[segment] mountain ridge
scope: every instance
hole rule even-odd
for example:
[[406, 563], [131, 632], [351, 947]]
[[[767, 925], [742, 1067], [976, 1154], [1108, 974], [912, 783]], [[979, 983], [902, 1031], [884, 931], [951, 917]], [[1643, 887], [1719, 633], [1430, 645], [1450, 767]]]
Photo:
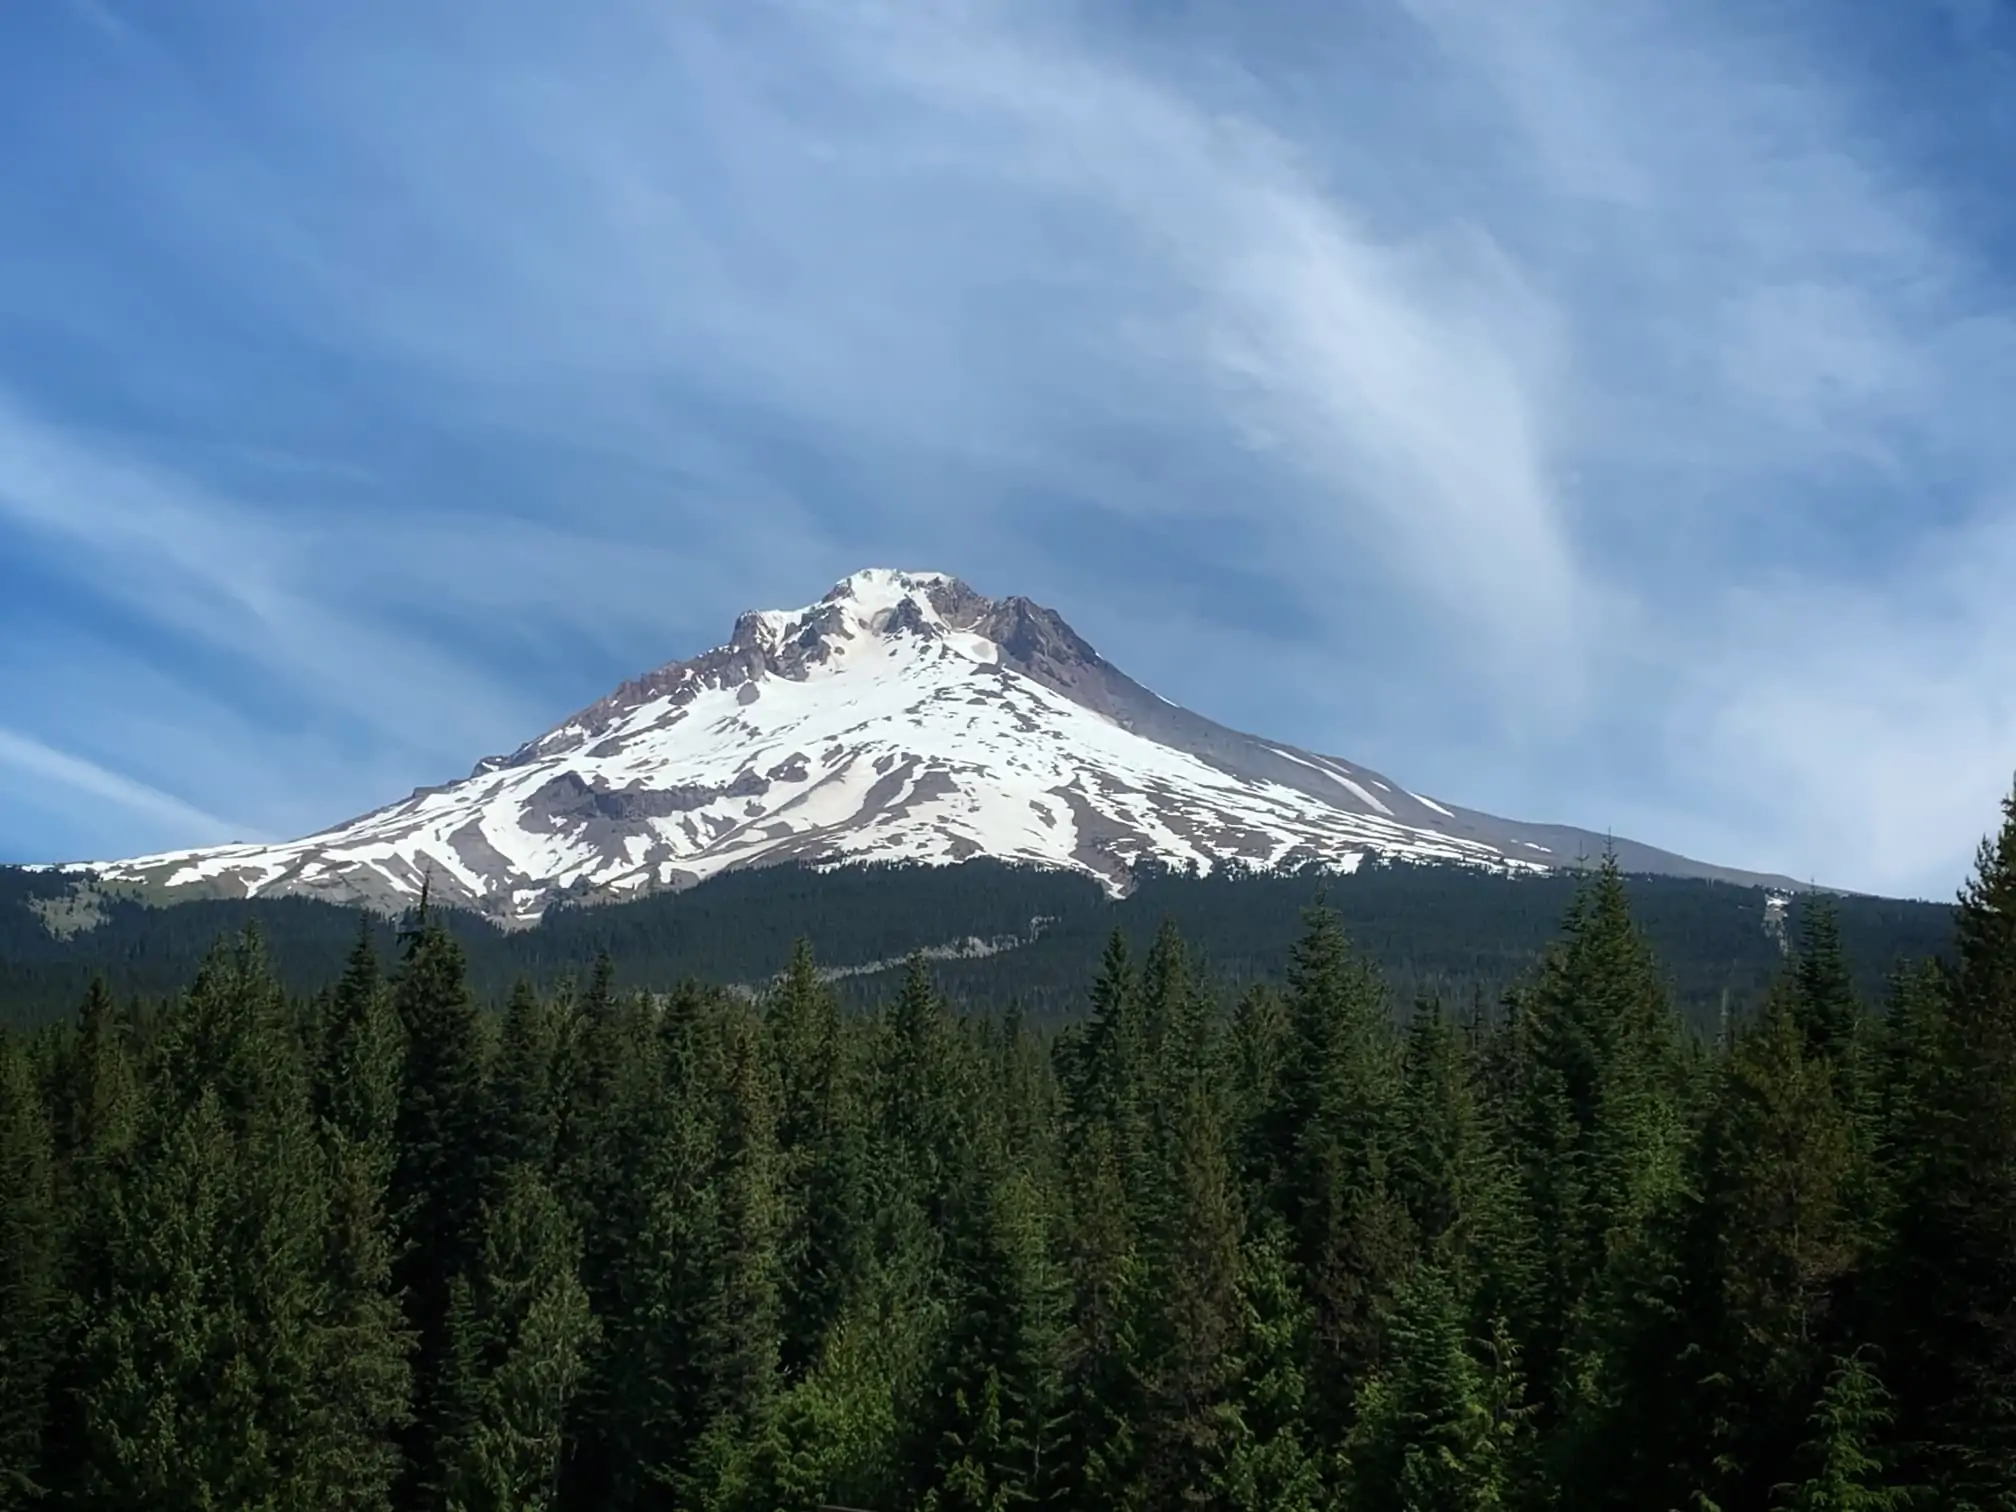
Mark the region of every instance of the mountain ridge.
[[681, 888], [723, 871], [790, 860], [823, 866], [870, 859], [951, 863], [977, 856], [1084, 871], [1121, 894], [1140, 864], [1350, 871], [1368, 857], [1465, 865], [1509, 873], [1576, 868], [1612, 848], [1626, 870], [1798, 890], [1792, 878], [1734, 870], [1568, 826], [1524, 824], [1423, 796], [1347, 760], [1231, 729], [1151, 692], [1105, 659], [1054, 610], [1019, 595], [992, 600], [950, 574], [870, 568], [847, 577], [811, 606], [741, 614], [726, 643], [635, 677], [509, 753], [482, 758], [463, 779], [429, 788], [296, 842], [226, 845], [75, 866], [162, 896], [304, 896], [398, 908], [429, 887], [436, 898], [511, 926], [534, 924], [554, 903]]

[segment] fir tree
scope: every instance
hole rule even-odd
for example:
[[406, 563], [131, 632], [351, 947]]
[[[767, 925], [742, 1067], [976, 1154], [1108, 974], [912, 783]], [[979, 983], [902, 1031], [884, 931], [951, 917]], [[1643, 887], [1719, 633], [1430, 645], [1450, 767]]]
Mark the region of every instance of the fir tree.
[[1777, 1505], [1789, 1512], [1887, 1512], [1910, 1505], [1913, 1498], [1906, 1489], [1886, 1482], [1881, 1440], [1892, 1419], [1888, 1395], [1863, 1352], [1838, 1358], [1811, 1418], [1812, 1436], [1802, 1453], [1811, 1473], [1801, 1482], [1779, 1486]]
[[329, 1384], [326, 1395], [313, 1405], [314, 1480], [331, 1504], [364, 1511], [386, 1507], [403, 1460], [394, 1432], [410, 1424], [412, 1338], [393, 1287], [395, 1239], [389, 1205], [404, 1052], [401, 1028], [372, 946], [370, 918], [366, 915], [344, 973], [324, 1004], [316, 1030], [311, 1096], [320, 1127], [328, 1170], [328, 1211], [323, 1261], [327, 1316], [316, 1342], [316, 1369]]
[[70, 1174], [72, 1187], [89, 1183], [91, 1171], [118, 1153], [130, 1140], [138, 1111], [138, 1084], [126, 1042], [126, 1032], [104, 978], [94, 976], [79, 1015], [77, 1033], [60, 1060], [54, 1095], [57, 1155]]
[[1826, 895], [1815, 893], [1803, 901], [1800, 940], [1793, 977], [1798, 1025], [1809, 1057], [1834, 1066], [1846, 1065], [1853, 1059], [1860, 1036], [1862, 1015], [1842, 943], [1837, 906]]
[[396, 1367], [396, 1346], [359, 1339], [355, 1318], [332, 1307], [323, 1241], [331, 1230], [327, 1165], [314, 1128], [307, 1078], [288, 1014], [254, 941], [215, 953], [166, 1023], [144, 1118], [113, 1209], [103, 1291], [88, 1300], [81, 1407], [86, 1444], [84, 1497], [121, 1506], [328, 1505], [332, 1495], [362, 1487], [366, 1506], [377, 1498], [389, 1467], [381, 1451], [399, 1412], [397, 1387], [353, 1366], [357, 1346]]
[[1531, 1249], [1518, 1218], [1515, 1173], [1481, 1096], [1470, 1053], [1438, 1003], [1420, 1004], [1408, 1031], [1397, 1119], [1398, 1134], [1394, 1168], [1394, 1188], [1407, 1206], [1422, 1253], [1446, 1267], [1464, 1300], [1481, 1302], [1484, 1316], [1495, 1316], [1524, 1304]]
[[2016, 795], [2011, 795], [1999, 834], [1982, 843], [1975, 874], [1961, 893], [1955, 923], [1957, 961], [1940, 1011], [1928, 1008], [1906, 1030], [1919, 1038], [1906, 1048], [1929, 1061], [1907, 1067], [1913, 1086], [1902, 1108], [1907, 1180], [1901, 1190], [1886, 1284], [1886, 1332], [1905, 1410], [1902, 1428], [1917, 1446], [1915, 1465], [1947, 1498], [1990, 1506], [2016, 1503]]
[[861, 1280], [869, 1221], [864, 1131], [844, 1056], [838, 1007], [830, 988], [820, 978], [808, 940], [795, 943], [786, 971], [767, 1001], [763, 1026], [777, 1085], [777, 1138], [782, 1209], [783, 1369], [793, 1379], [809, 1369], [847, 1300]]
[[1224, 1044], [1228, 1102], [1241, 1173], [1250, 1201], [1258, 1202], [1277, 1189], [1285, 1174], [1274, 1166], [1269, 1119], [1277, 1103], [1291, 1043], [1291, 1027], [1281, 996], [1264, 982], [1250, 987], [1238, 998]]
[[438, 1452], [439, 1504], [450, 1512], [541, 1512], [556, 1507], [567, 1413], [586, 1372], [596, 1324], [576, 1271], [579, 1249], [563, 1208], [533, 1168], [519, 1163], [506, 1172], [500, 1195], [485, 1216], [480, 1253], [472, 1272], [456, 1278], [451, 1291], [440, 1417], [444, 1440]]
[[1147, 1061], [1136, 977], [1125, 936], [1117, 929], [1110, 934], [1091, 993], [1088, 1018], [1082, 1032], [1062, 1049], [1062, 1079], [1076, 1127], [1100, 1126], [1125, 1159], [1131, 1162], [1143, 1139], [1138, 1123], [1145, 1094], [1140, 1082]]
[[326, 1313], [314, 1343], [314, 1367], [320, 1383], [310, 1406], [313, 1479], [325, 1505], [366, 1512], [389, 1507], [392, 1490], [404, 1463], [397, 1433], [411, 1423], [413, 1337], [393, 1288], [394, 1241], [385, 1207], [384, 1156], [362, 1141], [341, 1147], [333, 1154], [325, 1247]]
[[881, 1139], [895, 1167], [889, 1176], [919, 1202], [933, 1232], [944, 1231], [965, 1151], [967, 1113], [973, 1105], [973, 1090], [952, 1017], [921, 956], [909, 959], [899, 993], [887, 1015]]
[[1589, 1404], [1591, 1366], [1598, 1366], [1646, 1262], [1659, 1217], [1671, 1212], [1682, 1193], [1686, 1125], [1676, 1093], [1672, 1023], [1652, 957], [1630, 914], [1623, 878], [1612, 856], [1585, 887], [1564, 922], [1564, 938], [1519, 1008], [1520, 1104], [1513, 1114], [1530, 1222], [1540, 1241], [1536, 1315], [1529, 1347], [1534, 1376], [1555, 1410], [1569, 1413]]
[[10, 1039], [0, 1036], [0, 1509], [26, 1508], [37, 1500], [50, 1380], [62, 1345], [61, 1244], [53, 1141], [46, 1111], [24, 1054]]
[[1399, 1059], [1382, 985], [1368, 965], [1351, 950], [1336, 913], [1321, 907], [1311, 910], [1290, 961], [1288, 1001], [1292, 1047], [1268, 1121], [1268, 1164], [1283, 1173], [1273, 1199], [1296, 1239], [1296, 1258], [1313, 1306], [1311, 1393], [1316, 1420], [1338, 1430], [1349, 1423], [1356, 1383], [1378, 1357], [1381, 1313], [1391, 1288], [1406, 1270], [1412, 1243], [1407, 1211], [1393, 1187]]
[[730, 1425], [744, 1433], [763, 1420], [776, 1386], [781, 1338], [780, 1208], [775, 1116], [777, 1090], [755, 1021], [746, 1014], [732, 1013], [721, 1020], [723, 1066], [710, 1185], [716, 1196], [718, 1225], [707, 1278], [709, 1294], [700, 1314], [697, 1346], [708, 1377], [702, 1404], [710, 1425]]
[[920, 1485], [924, 1506], [969, 1512], [1033, 1504], [1047, 1487], [1059, 1389], [1058, 1369], [1063, 1296], [1060, 1276], [1050, 1253], [1047, 1216], [1039, 1187], [1023, 1174], [989, 1178], [977, 1170], [957, 1213], [949, 1257], [953, 1275], [951, 1316], [933, 1373], [937, 1385], [924, 1411]]
[[521, 1164], [540, 1172], [550, 1172], [555, 1158], [559, 1110], [554, 1068], [560, 1045], [559, 1026], [552, 1008], [526, 980], [515, 983], [506, 1006], [491, 1083], [491, 1102], [495, 1109], [496, 1157], [504, 1165]]
[[120, 1188], [126, 1176], [126, 1162], [143, 1110], [141, 1088], [128, 1043], [128, 1034], [102, 976], [91, 982], [73, 1033], [60, 1040], [52, 1066], [50, 1100], [55, 1137], [57, 1192], [66, 1217], [61, 1270], [66, 1303], [61, 1346], [53, 1373], [42, 1480], [56, 1495], [74, 1500], [85, 1474], [86, 1430], [82, 1414], [87, 1385], [84, 1344], [95, 1301], [107, 1295], [112, 1284], [112, 1250]]
[[1723, 1499], [1733, 1505], [1756, 1504], [1790, 1471], [1790, 1458], [1801, 1437], [1801, 1414], [1820, 1384], [1832, 1341], [1837, 1337], [1840, 1294], [1858, 1259], [1858, 1238], [1849, 1202], [1858, 1154], [1849, 1111], [1838, 1098], [1829, 1041], [1813, 1039], [1797, 979], [1775, 992], [1759, 1024], [1739, 1038], [1727, 1066], [1720, 1102], [1706, 1135], [1701, 1223], [1712, 1237], [1696, 1280], [1713, 1288], [1700, 1344], [1719, 1429], [1714, 1437]]
[[1243, 1248], [1239, 1287], [1241, 1331], [1228, 1375], [1238, 1384], [1227, 1421], [1228, 1439], [1216, 1488], [1220, 1504], [1234, 1512], [1310, 1512], [1332, 1505], [1326, 1489], [1323, 1460], [1307, 1422], [1308, 1395], [1305, 1362], [1311, 1318], [1309, 1308], [1294, 1280], [1289, 1241], [1277, 1221], [1264, 1220], [1258, 1233], [1250, 1234]]
[[396, 1149], [389, 1205], [400, 1235], [394, 1281], [404, 1297], [408, 1324], [415, 1337], [415, 1425], [408, 1439], [407, 1484], [423, 1483], [435, 1473], [427, 1456], [440, 1431], [441, 1383], [451, 1285], [473, 1265], [481, 1238], [481, 1217], [490, 1193], [493, 1153], [477, 1008], [466, 979], [466, 958], [439, 914], [424, 907], [403, 938], [404, 953], [392, 996], [406, 1045], [395, 1121]]
[[1142, 1340], [1145, 1424], [1142, 1439], [1142, 1489], [1151, 1506], [1180, 1506], [1215, 1502], [1236, 1444], [1234, 1390], [1244, 1322], [1240, 1286], [1243, 1214], [1222, 1120], [1202, 1076], [1195, 1073], [1167, 1108], [1168, 1135], [1158, 1142], [1165, 1159], [1155, 1184], [1147, 1232]]
[[400, 1074], [404, 1055], [399, 1018], [394, 1010], [373, 949], [369, 916], [364, 917], [353, 952], [322, 1013], [313, 1088], [316, 1112], [332, 1137], [389, 1164], [398, 1114]]
[[1515, 1501], [1524, 1422], [1523, 1384], [1509, 1336], [1499, 1331], [1484, 1362], [1472, 1351], [1457, 1290], [1441, 1265], [1427, 1264], [1416, 1271], [1398, 1292], [1390, 1325], [1390, 1356], [1360, 1390], [1356, 1425], [1346, 1445], [1351, 1512], [1476, 1512], [1503, 1507]]

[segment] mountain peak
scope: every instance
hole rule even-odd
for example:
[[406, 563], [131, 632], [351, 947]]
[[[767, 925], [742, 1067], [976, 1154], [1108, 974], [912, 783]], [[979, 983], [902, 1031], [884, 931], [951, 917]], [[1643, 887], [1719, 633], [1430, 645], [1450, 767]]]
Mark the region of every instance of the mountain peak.
[[884, 568], [865, 568], [839, 581], [817, 603], [793, 610], [751, 610], [738, 617], [729, 645], [775, 656], [793, 639], [806, 639], [807, 646], [834, 637], [844, 640], [893, 632], [949, 628], [944, 613], [972, 602], [984, 602], [971, 589], [946, 573], [908, 572]]
[[[109, 864], [107, 876], [156, 885], [169, 896], [299, 894], [403, 907], [431, 880], [433, 896], [508, 923], [533, 923], [555, 902], [684, 886], [724, 870], [770, 863], [896, 860], [943, 863], [979, 856], [1087, 871], [1121, 891], [1141, 865], [1355, 868], [1366, 856], [1462, 864], [1510, 873], [1573, 865], [1604, 852], [1602, 837], [1449, 808], [1351, 763], [1232, 730], [1157, 697], [1106, 661], [1053, 610], [1020, 595], [991, 600], [949, 573], [864, 568], [804, 608], [743, 613], [725, 644], [635, 678], [507, 756], [486, 757], [464, 780], [424, 790], [329, 831], [287, 844], [230, 846]], [[1620, 841], [1619, 856], [1635, 869], [1694, 875], [1737, 875]]]
[[869, 567], [857, 571], [836, 583], [823, 598], [822, 602], [850, 601], [864, 607], [867, 612], [873, 612], [871, 607], [888, 608], [901, 598], [929, 594], [949, 585], [965, 588], [956, 578], [941, 572], [918, 572], [876, 567]]

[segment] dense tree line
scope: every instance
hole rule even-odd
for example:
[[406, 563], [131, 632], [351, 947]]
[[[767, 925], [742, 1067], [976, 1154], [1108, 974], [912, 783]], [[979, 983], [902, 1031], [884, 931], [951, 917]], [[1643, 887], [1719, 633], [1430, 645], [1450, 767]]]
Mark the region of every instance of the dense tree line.
[[[684, 891], [554, 909], [537, 928], [505, 931], [459, 910], [442, 919], [464, 950], [471, 984], [485, 1001], [502, 998], [521, 976], [551, 991], [608, 953], [627, 985], [664, 991], [685, 979], [749, 986], [770, 981], [798, 939], [811, 939], [846, 1009], [869, 1009], [896, 990], [907, 955], [966, 940], [1021, 942], [997, 954], [932, 959], [939, 986], [959, 1006], [1018, 1004], [1031, 1023], [1048, 1029], [1079, 1016], [1108, 936], [1117, 928], [1144, 946], [1164, 920], [1177, 922], [1192, 956], [1221, 984], [1279, 981], [1306, 905], [1320, 885], [1399, 1003], [1430, 995], [1451, 1004], [1492, 1003], [1535, 970], [1580, 882], [1572, 872], [1512, 878], [1461, 867], [1401, 863], [1364, 866], [1347, 876], [1140, 871], [1128, 896], [1112, 899], [1088, 876], [977, 858], [957, 866], [879, 865], [816, 870], [790, 864], [722, 874]], [[0, 867], [0, 1023], [24, 1028], [69, 1017], [93, 977], [103, 975], [118, 997], [164, 998], [180, 992], [217, 938], [257, 927], [283, 987], [303, 996], [340, 973], [360, 927], [355, 910], [305, 898], [180, 901], [165, 907], [94, 889], [70, 876]], [[1782, 959], [1779, 937], [1766, 928], [1766, 894], [1752, 887], [1671, 877], [1631, 878], [1634, 912], [1659, 957], [1676, 1007], [1694, 1026], [1713, 1029], [1724, 1009], [1746, 1015], [1759, 1005]], [[1833, 900], [1856, 989], [1875, 1001], [1895, 960], [1943, 951], [1953, 929], [1948, 905], [1851, 895]], [[396, 954], [396, 921], [376, 920], [374, 941], [382, 956]], [[1804, 899], [1794, 899], [1785, 923], [1796, 934]]]
[[1958, 905], [1951, 961], [1897, 973], [1880, 1014], [1857, 993], [1832, 911], [1816, 905], [1760, 1011], [1707, 1037], [1686, 1029], [1614, 868], [1583, 883], [1545, 960], [1489, 1014], [1424, 1000], [1405, 1015], [1333, 911], [1312, 909], [1279, 979], [1224, 1000], [1173, 926], [1139, 954], [1111, 939], [1081, 1024], [1042, 1038], [1014, 1014], [955, 1014], [919, 959], [876, 1012], [847, 1015], [803, 947], [761, 1001], [697, 986], [657, 995], [618, 991], [608, 964], [560, 992], [520, 986], [498, 1013], [480, 1013], [461, 944], [423, 907], [384, 963], [364, 933], [338, 981], [305, 999], [283, 992], [253, 937], [220, 946], [172, 1002], [140, 1014], [93, 990], [71, 1026], [0, 1039], [0, 1507], [457, 1509], [1166, 1508], [1455, 1512], [1497, 1508], [2016, 1508], [2016, 798]]

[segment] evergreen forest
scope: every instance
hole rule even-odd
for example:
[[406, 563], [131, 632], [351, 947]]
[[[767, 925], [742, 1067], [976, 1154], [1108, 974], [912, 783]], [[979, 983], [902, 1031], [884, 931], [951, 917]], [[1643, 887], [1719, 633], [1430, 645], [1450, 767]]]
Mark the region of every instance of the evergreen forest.
[[94, 980], [60, 1021], [0, 1032], [0, 1508], [732, 1512], [1210, 1509], [1214, 1512], [1479, 1512], [1490, 1509], [2016, 1512], [2016, 797], [2009, 800], [1933, 955], [1872, 984], [1844, 947], [1843, 904], [1808, 899], [1767, 984], [1741, 1012], [1687, 1013], [1614, 864], [1565, 886], [1552, 942], [1500, 991], [1441, 994], [1390, 976], [1332, 906], [1308, 907], [1269, 970], [1215, 970], [1175, 916], [1141, 945], [1113, 930], [1071, 1022], [947, 989], [919, 954], [850, 1004], [801, 942], [749, 989], [621, 986], [613, 960], [493, 989], [454, 920], [422, 904], [390, 939], [358, 922], [324, 982], [286, 980], [250, 928], [210, 948], [175, 991], [143, 996]]
[[[958, 1008], [1018, 1007], [1031, 1024], [1051, 1029], [1081, 1017], [1109, 937], [1118, 929], [1143, 951], [1165, 921], [1181, 929], [1192, 965], [1223, 991], [1282, 978], [1306, 905], [1324, 896], [1401, 1005], [1432, 996], [1452, 1005], [1493, 1004], [1537, 969], [1579, 884], [1575, 870], [1514, 877], [1469, 868], [1411, 863], [1365, 864], [1349, 875], [1223, 871], [1201, 876], [1137, 866], [1128, 894], [1114, 899], [1087, 875], [976, 858], [956, 865], [878, 864], [820, 869], [785, 864], [727, 872], [686, 889], [617, 902], [584, 902], [555, 908], [533, 929], [502, 930], [470, 912], [447, 911], [442, 923], [463, 948], [471, 987], [485, 1003], [502, 1001], [521, 977], [548, 992], [587, 975], [606, 953], [622, 986], [665, 993], [687, 978], [747, 990], [770, 983], [801, 939], [810, 941], [845, 1010], [869, 1009], [896, 991], [909, 954], [926, 953], [940, 987]], [[121, 998], [159, 999], [181, 991], [216, 940], [256, 926], [283, 989], [305, 997], [341, 973], [362, 923], [355, 908], [299, 897], [162, 902], [65, 874], [0, 867], [0, 1023], [27, 1027], [70, 1017], [95, 976]], [[1782, 919], [1772, 920], [1768, 893], [1749, 886], [1663, 876], [1630, 877], [1634, 913], [1656, 954], [1675, 1007], [1694, 1025], [1711, 1032], [1724, 1014], [1753, 1012], [1768, 990], [1811, 894], [1790, 896]], [[1851, 894], [1831, 899], [1856, 990], [1876, 1002], [1896, 961], [1945, 953], [1952, 937], [1950, 906]], [[373, 945], [388, 962], [398, 954], [396, 920], [372, 918]]]

